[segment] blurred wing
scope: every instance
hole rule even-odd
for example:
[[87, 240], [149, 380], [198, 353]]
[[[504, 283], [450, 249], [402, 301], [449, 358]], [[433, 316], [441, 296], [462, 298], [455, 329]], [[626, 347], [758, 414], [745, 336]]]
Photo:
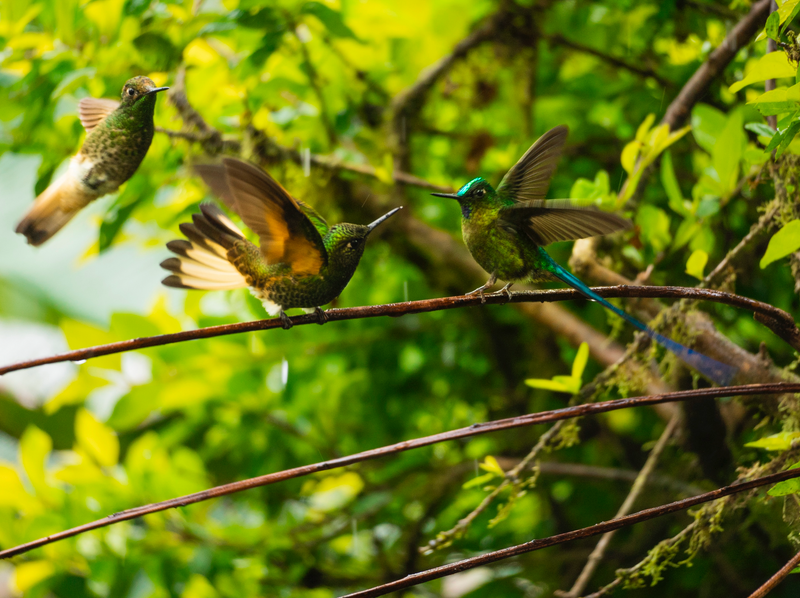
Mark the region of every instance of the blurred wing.
[[564, 124], [548, 131], [537, 140], [503, 178], [497, 189], [497, 194], [518, 201], [526, 201], [543, 200], [547, 193], [550, 182], [562, 153], [568, 133], [568, 129]]
[[537, 201], [520, 202], [502, 209], [500, 215], [501, 225], [515, 231], [522, 231], [536, 244], [542, 246], [559, 241], [566, 241], [607, 234], [631, 227], [631, 223], [618, 215], [601, 211], [591, 206], [583, 207], [573, 205], [567, 200]]
[[207, 165], [195, 167], [198, 173], [227, 206], [239, 215], [247, 226], [259, 236], [261, 252], [268, 264], [284, 263], [290, 266], [295, 274], [316, 274], [327, 262], [327, 255], [320, 232], [295, 199], [266, 172], [246, 162], [229, 158], [224, 160], [222, 166]]
[[88, 133], [110, 114], [118, 108], [119, 104], [118, 100], [89, 98], [80, 99], [79, 106], [79, 117], [82, 125]]

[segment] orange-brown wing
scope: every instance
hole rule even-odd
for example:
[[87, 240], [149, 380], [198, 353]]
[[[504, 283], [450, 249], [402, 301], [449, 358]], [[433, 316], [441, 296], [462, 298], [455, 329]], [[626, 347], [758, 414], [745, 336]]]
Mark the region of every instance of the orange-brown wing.
[[88, 133], [110, 114], [118, 108], [119, 104], [118, 100], [90, 98], [87, 97], [80, 100], [79, 105], [79, 117], [82, 124]]
[[226, 158], [221, 166], [208, 165], [196, 167], [197, 171], [224, 203], [241, 217], [245, 224], [259, 236], [261, 252], [268, 264], [283, 263], [289, 265], [294, 273], [299, 275], [317, 274], [327, 262], [327, 254], [320, 233], [289, 193], [266, 172], [244, 161]]

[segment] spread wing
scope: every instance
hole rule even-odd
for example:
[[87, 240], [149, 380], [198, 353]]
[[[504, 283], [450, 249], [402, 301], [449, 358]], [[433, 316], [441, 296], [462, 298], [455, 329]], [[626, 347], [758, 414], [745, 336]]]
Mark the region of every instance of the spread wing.
[[524, 201], [543, 200], [547, 193], [550, 182], [562, 153], [568, 133], [568, 127], [561, 125], [548, 131], [537, 140], [503, 178], [497, 189], [497, 194], [518, 201]]
[[312, 207], [308, 204], [300, 200], [295, 200], [304, 214], [310, 219], [312, 223], [323, 239], [329, 232], [330, 228], [325, 219]]
[[[196, 171], [229, 208], [240, 216], [246, 225], [259, 236], [261, 252], [268, 264], [284, 263], [290, 266], [295, 274], [317, 274], [327, 262], [327, 255], [320, 232], [313, 220], [325, 221], [312, 209], [296, 200], [266, 172], [244, 161], [226, 158], [221, 165], [203, 165], [195, 167]], [[303, 208], [311, 210], [311, 216], [307, 215]]]
[[79, 105], [79, 117], [82, 124], [88, 133], [110, 114], [116, 110], [119, 105], [119, 101], [110, 99], [100, 99], [87, 97], [80, 100]]
[[554, 242], [580, 239], [588, 237], [603, 235], [620, 230], [630, 228], [631, 223], [618, 215], [602, 211], [590, 206], [583, 207], [574, 205], [567, 200], [554, 200], [550, 201], [534, 200], [517, 203], [502, 209], [500, 215], [501, 225], [515, 231], [522, 231], [538, 245], [543, 246]]

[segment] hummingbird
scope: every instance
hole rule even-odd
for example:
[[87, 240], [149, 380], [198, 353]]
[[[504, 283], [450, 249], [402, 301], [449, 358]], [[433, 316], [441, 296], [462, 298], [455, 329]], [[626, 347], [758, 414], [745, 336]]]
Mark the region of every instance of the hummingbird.
[[630, 222], [621, 217], [592, 207], [576, 205], [567, 200], [544, 200], [568, 135], [567, 126], [559, 126], [550, 130], [537, 140], [503, 178], [495, 190], [482, 176], [469, 181], [454, 194], [436, 193], [431, 195], [457, 200], [460, 206], [463, 238], [472, 256], [491, 275], [486, 283], [468, 294], [483, 293], [499, 279], [508, 282], [501, 290], [511, 298], [510, 287], [517, 281], [538, 282], [555, 279], [562, 281], [589, 299], [596, 301], [628, 322], [719, 385], [727, 385], [738, 370], [684, 346], [656, 332], [646, 325], [608, 302], [549, 256], [542, 246], [558, 241], [566, 241], [606, 234], [631, 227]]
[[179, 228], [188, 239], [171, 241], [166, 246], [178, 256], [162, 261], [161, 267], [173, 273], [161, 282], [167, 286], [188, 289], [229, 289], [248, 287], [272, 317], [279, 313], [284, 330], [293, 326], [284, 310], [303, 307], [307, 312], [316, 312], [319, 325], [327, 320], [321, 307], [339, 295], [351, 279], [363, 254], [368, 236], [374, 229], [401, 209], [397, 207], [368, 225], [343, 223], [329, 226], [323, 217], [308, 204], [295, 198], [264, 170], [239, 159], [225, 158], [220, 165], [209, 164], [195, 166], [195, 170], [210, 188], [259, 238], [260, 247], [246, 239], [245, 234], [214, 204], [200, 204], [201, 214], [193, 214], [191, 223], [182, 223]]
[[79, 118], [87, 133], [86, 139], [77, 154], [71, 158], [68, 170], [42, 192], [16, 227], [16, 232], [25, 236], [30, 245], [39, 246], [55, 234], [82, 208], [101, 196], [114, 192], [134, 174], [149, 149], [154, 133], [153, 119], [157, 93], [169, 87], [157, 87], [152, 80], [144, 76], [130, 78], [123, 86], [120, 101], [109, 99], [83, 98], [79, 104]]

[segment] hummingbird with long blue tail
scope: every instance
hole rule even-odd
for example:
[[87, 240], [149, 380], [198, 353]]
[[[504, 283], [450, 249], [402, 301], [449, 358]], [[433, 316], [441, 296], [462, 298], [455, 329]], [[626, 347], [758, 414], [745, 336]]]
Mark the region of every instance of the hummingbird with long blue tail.
[[123, 86], [120, 100], [84, 98], [79, 102], [79, 118], [88, 135], [78, 152], [70, 161], [68, 170], [43, 191], [16, 227], [15, 231], [25, 236], [29, 244], [37, 247], [48, 240], [83, 208], [95, 199], [114, 192], [135, 173], [150, 147], [154, 133], [154, 112], [157, 93], [169, 87], [157, 87], [152, 80], [144, 76], [130, 78]]
[[542, 247], [554, 242], [573, 240], [607, 234], [631, 227], [630, 222], [619, 216], [588, 206], [575, 205], [568, 200], [544, 200], [569, 132], [565, 125], [550, 130], [534, 143], [504, 177], [495, 190], [482, 176], [471, 180], [454, 194], [436, 193], [432, 195], [457, 200], [460, 206], [463, 238], [472, 256], [490, 275], [488, 282], [468, 294], [478, 293], [482, 296], [498, 279], [508, 282], [501, 290], [511, 298], [510, 287], [520, 281], [538, 282], [556, 279], [565, 283], [587, 298], [596, 301], [622, 318], [673, 353], [696, 370], [719, 385], [728, 385], [738, 370], [682, 345], [662, 335], [601, 297], [569, 271], [554, 261]]
[[195, 166], [195, 170], [212, 190], [259, 238], [260, 247], [246, 239], [245, 235], [221, 209], [212, 204], [200, 204], [201, 214], [193, 214], [193, 223], [182, 223], [179, 227], [187, 239], [168, 242], [167, 247], [178, 256], [162, 261], [161, 267], [173, 273], [161, 282], [170, 287], [208, 290], [247, 287], [271, 316], [280, 315], [283, 328], [288, 329], [293, 325], [284, 311], [294, 307], [316, 312], [320, 325], [327, 320], [321, 307], [339, 296], [354, 274], [364, 252], [367, 239], [374, 229], [401, 209], [395, 208], [368, 225], [343, 223], [329, 226], [319, 213], [306, 203], [293, 197], [265, 171], [245, 161], [226, 157], [221, 163]]

